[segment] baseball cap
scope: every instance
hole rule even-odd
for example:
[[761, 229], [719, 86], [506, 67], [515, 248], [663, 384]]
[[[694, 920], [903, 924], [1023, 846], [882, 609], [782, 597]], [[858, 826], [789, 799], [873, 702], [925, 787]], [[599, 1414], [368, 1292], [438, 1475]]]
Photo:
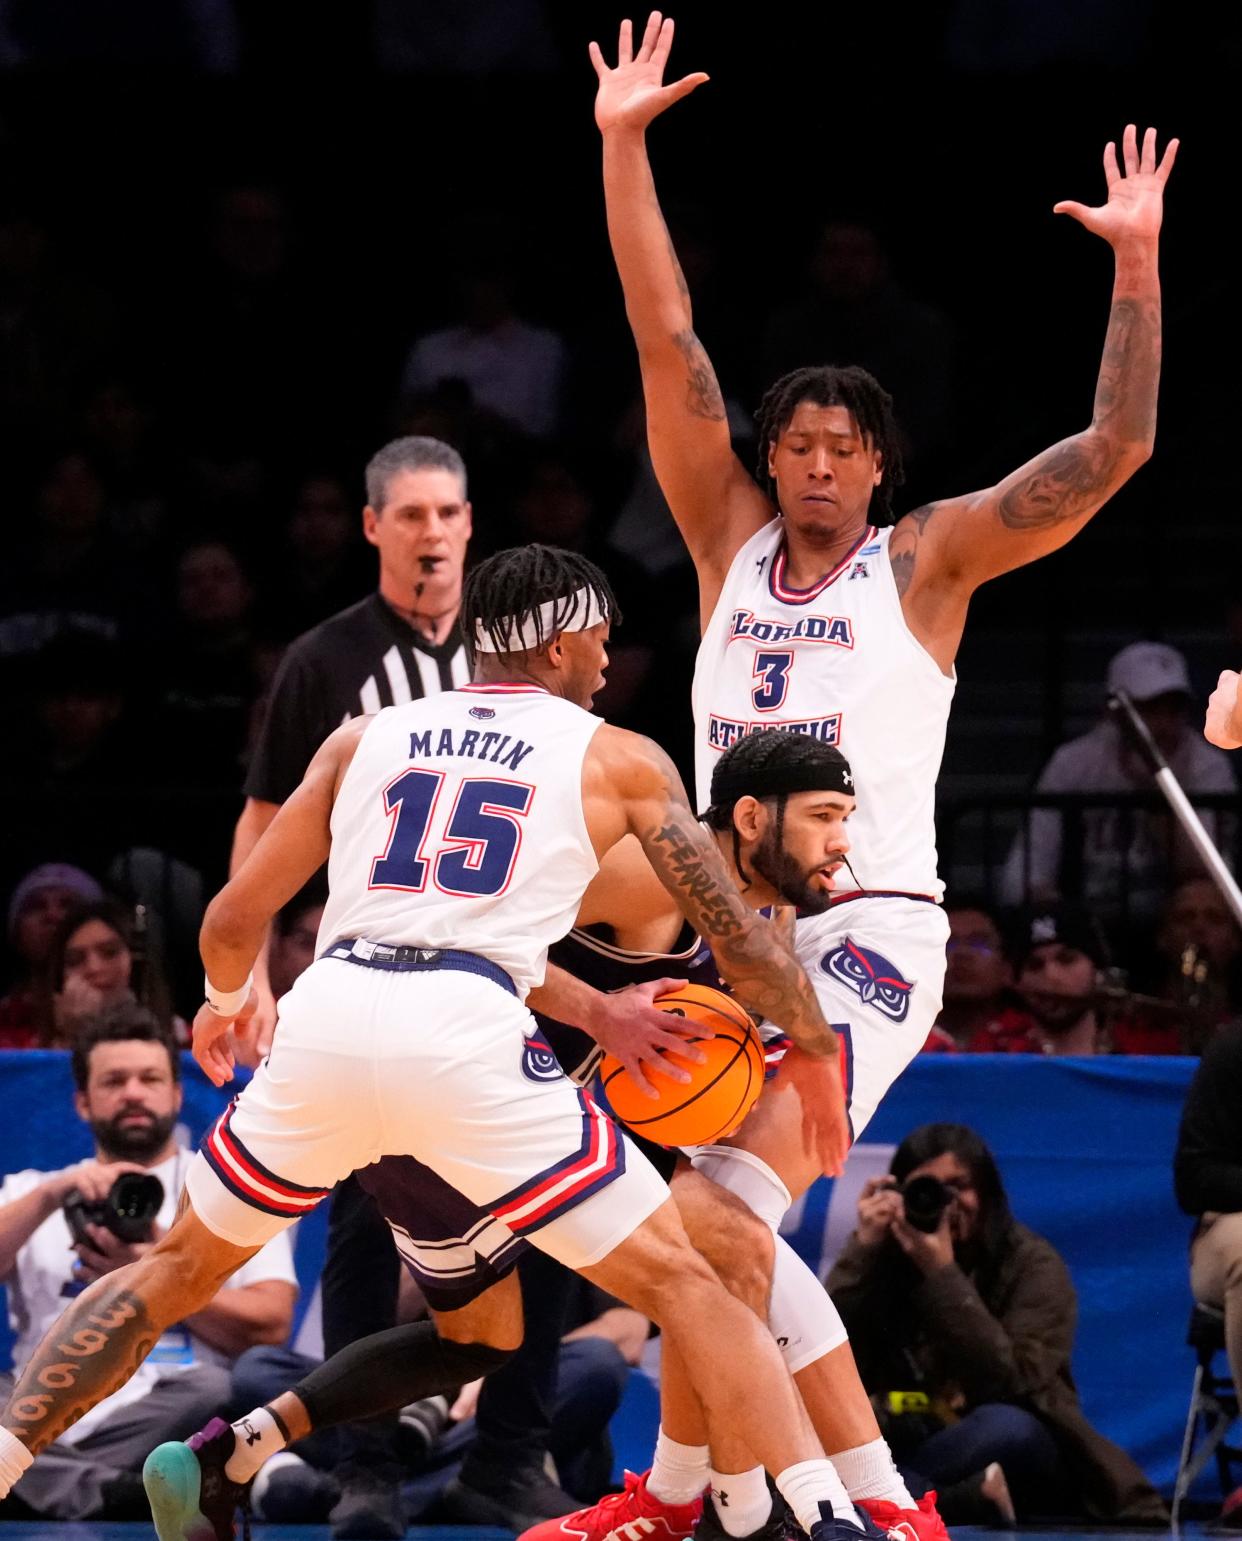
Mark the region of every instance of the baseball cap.
[[1022, 963], [1038, 947], [1053, 944], [1071, 948], [1087, 955], [1098, 968], [1106, 967], [1109, 961], [1107, 945], [1097, 921], [1088, 912], [1067, 905], [1041, 907], [1028, 913], [1021, 929], [1018, 953]]
[[6, 922], [8, 937], [13, 937], [17, 923], [28, 900], [36, 893], [49, 888], [63, 888], [72, 892], [84, 903], [93, 902], [103, 897], [103, 888], [91, 875], [79, 867], [66, 863], [45, 863], [29, 871], [14, 888], [8, 904]]
[[1172, 692], [1191, 695], [1191, 683], [1185, 658], [1181, 652], [1168, 644], [1151, 641], [1131, 643], [1115, 655], [1110, 662], [1107, 675], [1108, 691], [1124, 690], [1133, 700], [1141, 702]]

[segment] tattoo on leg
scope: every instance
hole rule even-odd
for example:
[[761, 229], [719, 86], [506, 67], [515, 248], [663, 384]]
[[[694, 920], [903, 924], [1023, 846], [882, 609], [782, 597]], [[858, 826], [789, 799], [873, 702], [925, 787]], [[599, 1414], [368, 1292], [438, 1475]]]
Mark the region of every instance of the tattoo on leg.
[[2, 1422], [35, 1453], [45, 1448], [89, 1409], [129, 1379], [159, 1338], [143, 1301], [120, 1283], [125, 1269], [101, 1279], [74, 1302], [42, 1341], [16, 1383]]

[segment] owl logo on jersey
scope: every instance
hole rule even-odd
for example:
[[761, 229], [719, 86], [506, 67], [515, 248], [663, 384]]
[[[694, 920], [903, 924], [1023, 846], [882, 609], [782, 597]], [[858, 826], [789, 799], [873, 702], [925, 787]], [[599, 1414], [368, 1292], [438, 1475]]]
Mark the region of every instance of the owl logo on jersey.
[[871, 1005], [895, 1022], [903, 1022], [907, 1015], [914, 982], [907, 981], [890, 961], [877, 952], [854, 942], [847, 935], [840, 945], [825, 955], [820, 966], [826, 973], [840, 981], [860, 997], [864, 1004]]
[[531, 1082], [546, 1083], [561, 1079], [565, 1076], [560, 1063], [548, 1045], [540, 1038], [526, 1038], [524, 1045], [522, 1067], [523, 1073]]

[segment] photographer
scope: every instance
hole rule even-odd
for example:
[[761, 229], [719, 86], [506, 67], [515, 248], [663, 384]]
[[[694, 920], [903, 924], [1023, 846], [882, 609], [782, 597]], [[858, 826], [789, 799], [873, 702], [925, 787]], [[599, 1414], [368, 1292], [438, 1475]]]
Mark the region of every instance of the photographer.
[[940, 1509], [949, 1523], [1050, 1516], [1145, 1524], [1168, 1522], [1164, 1504], [1133, 1461], [1089, 1424], [1081, 1410], [1070, 1370], [1077, 1300], [1066, 1266], [1050, 1244], [1013, 1219], [992, 1153], [972, 1130], [956, 1124], [931, 1124], [912, 1131], [895, 1152], [888, 1177], [867, 1182], [858, 1203], [858, 1225], [826, 1282], [847, 1328], [864, 1384], [876, 1403], [886, 1435], [911, 1490], [940, 1489]]
[[[177, 1144], [173, 1132], [181, 1106], [180, 1066], [175, 1043], [149, 1012], [129, 1002], [109, 1008], [83, 1026], [72, 1053], [76, 1112], [92, 1128], [95, 1156], [61, 1170], [12, 1173], [0, 1186], [0, 1279], [8, 1288], [18, 1373], [72, 1296], [92, 1281], [141, 1255], [172, 1224], [191, 1153]], [[139, 1470], [155, 1443], [188, 1436], [229, 1397], [231, 1361], [254, 1344], [283, 1342], [290, 1329], [297, 1283], [287, 1234], [260, 1249], [205, 1309], [164, 1334], [130, 1382], [87, 1413], [35, 1461], [5, 1504], [5, 1512], [48, 1519], [129, 1519], [147, 1515]], [[13, 1378], [0, 1373], [0, 1397], [8, 1394]]]

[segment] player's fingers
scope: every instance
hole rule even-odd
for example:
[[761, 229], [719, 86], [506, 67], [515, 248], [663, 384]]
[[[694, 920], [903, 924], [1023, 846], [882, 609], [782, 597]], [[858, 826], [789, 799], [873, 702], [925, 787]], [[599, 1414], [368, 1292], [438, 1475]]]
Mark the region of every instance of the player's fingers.
[[675, 29], [673, 18], [665, 17], [662, 22], [655, 44], [652, 55], [652, 62], [662, 73], [666, 65], [670, 52]]
[[1167, 179], [1175, 161], [1180, 141], [1174, 137], [1168, 144], [1157, 169], [1157, 176], [1162, 185]]
[[1066, 214], [1080, 222], [1086, 224], [1091, 211], [1089, 207], [1076, 202], [1062, 201], [1053, 206], [1053, 214]]
[[618, 43], [618, 67], [633, 63], [632, 22], [627, 18], [620, 23]]
[[1156, 142], [1157, 132], [1154, 127], [1147, 127], [1143, 137], [1140, 160], [1140, 168], [1143, 174], [1150, 175], [1155, 173], [1157, 163], [1156, 156]]
[[687, 76], [665, 87], [661, 94], [667, 106], [688, 95], [709, 79], [707, 74], [700, 72]]
[[655, 999], [665, 995], [671, 995], [676, 994], [686, 987], [688, 982], [686, 978], [663, 978], [645, 983], [637, 988], [648, 994], [648, 999]]
[[[676, 1053], [681, 1059], [698, 1064], [706, 1063], [706, 1056], [702, 1049], [682, 1036], [677, 1031], [661, 1027], [653, 1029], [649, 1042], [651, 1050], [662, 1055], [667, 1052]], [[687, 1075], [682, 1079], [690, 1079]]]
[[630, 1078], [639, 1088], [645, 1097], [651, 1100], [659, 1100], [659, 1094], [658, 1089], [648, 1075], [644, 1063], [641, 1058], [635, 1056], [632, 1060], [623, 1062], [623, 1068]]
[[1139, 170], [1139, 163], [1136, 128], [1134, 124], [1127, 124], [1123, 134], [1123, 161], [1126, 176], [1134, 176]]
[[597, 42], [591, 41], [588, 46], [588, 54], [598, 78], [602, 80], [607, 72], [607, 68], [600, 48]]
[[651, 61], [658, 44], [663, 20], [661, 13], [653, 10], [649, 15], [640, 46], [636, 58], [636, 63], [645, 63]]
[[1110, 189], [1120, 178], [1120, 170], [1117, 158], [1117, 151], [1115, 142], [1109, 141], [1105, 148], [1103, 158], [1103, 166], [1107, 184]]

